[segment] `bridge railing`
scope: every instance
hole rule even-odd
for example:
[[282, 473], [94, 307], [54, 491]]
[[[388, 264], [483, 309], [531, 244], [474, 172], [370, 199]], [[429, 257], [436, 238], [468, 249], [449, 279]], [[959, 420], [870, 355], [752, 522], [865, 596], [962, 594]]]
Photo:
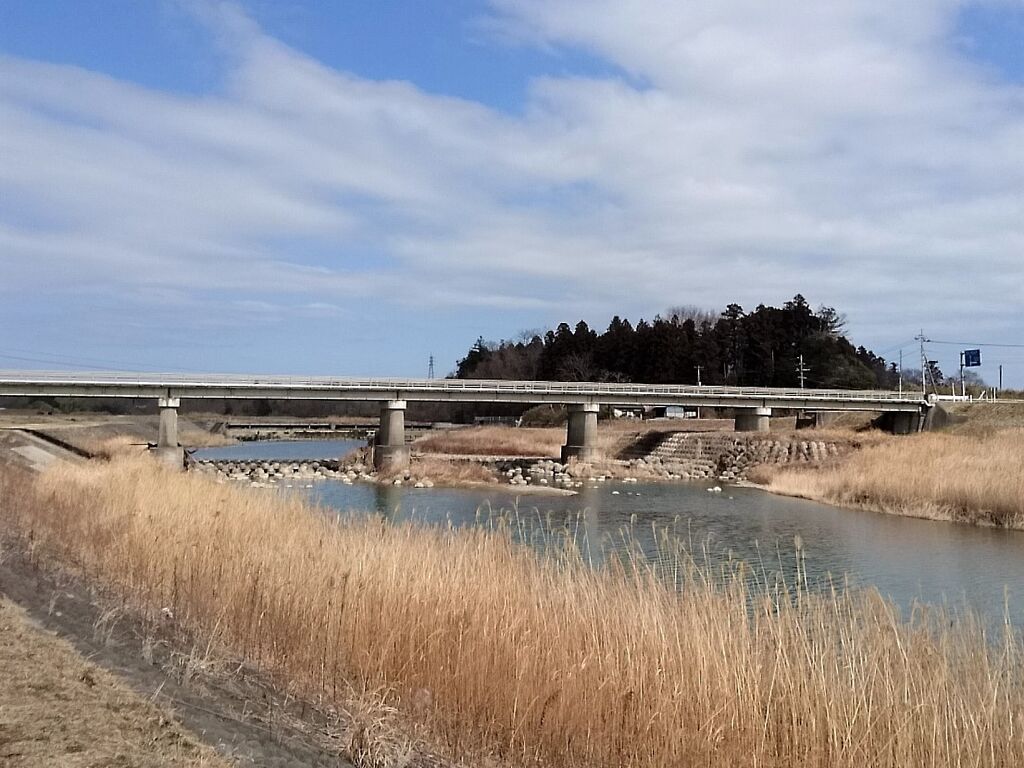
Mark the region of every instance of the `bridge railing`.
[[733, 398], [767, 398], [807, 401], [920, 403], [924, 400], [917, 394], [878, 390], [795, 389], [782, 388], [584, 382], [524, 381], [466, 379], [348, 378], [221, 374], [179, 374], [119, 372], [87, 373], [0, 371], [0, 384], [36, 384], [47, 385], [176, 388], [207, 388], [305, 390], [345, 390], [384, 394], [458, 392], [466, 393], [563, 395], [569, 397], [606, 396], [685, 396]]

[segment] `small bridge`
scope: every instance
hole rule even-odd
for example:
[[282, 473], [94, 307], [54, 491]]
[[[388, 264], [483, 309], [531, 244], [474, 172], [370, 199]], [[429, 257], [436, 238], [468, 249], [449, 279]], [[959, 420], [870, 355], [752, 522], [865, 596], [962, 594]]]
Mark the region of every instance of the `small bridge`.
[[920, 394], [873, 390], [833, 390], [562, 382], [437, 379], [382, 379], [204, 374], [100, 373], [0, 371], [0, 396], [49, 396], [157, 399], [160, 410], [160, 436], [157, 449], [169, 455], [180, 455], [177, 436], [177, 411], [181, 399], [264, 399], [381, 402], [380, 423], [374, 446], [374, 462], [379, 467], [407, 464], [410, 452], [405, 443], [405, 412], [408, 401], [546, 404], [567, 405], [569, 412], [566, 443], [561, 459], [577, 458], [586, 461], [594, 456], [597, 415], [600, 406], [637, 407], [683, 405], [733, 408], [737, 431], [768, 431], [772, 408], [838, 411], [873, 411], [889, 413], [893, 431], [902, 434], [918, 431], [931, 404]]

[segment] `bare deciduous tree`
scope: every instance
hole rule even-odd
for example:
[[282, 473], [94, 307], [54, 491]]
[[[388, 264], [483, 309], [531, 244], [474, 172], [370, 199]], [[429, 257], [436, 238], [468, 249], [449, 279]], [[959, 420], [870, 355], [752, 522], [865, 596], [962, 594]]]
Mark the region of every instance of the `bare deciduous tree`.
[[710, 310], [693, 305], [680, 305], [667, 308], [663, 317], [664, 320], [678, 324], [682, 324], [688, 320], [692, 320], [695, 326], [699, 327], [706, 322], [710, 324], [714, 323], [718, 317], [717, 311]]

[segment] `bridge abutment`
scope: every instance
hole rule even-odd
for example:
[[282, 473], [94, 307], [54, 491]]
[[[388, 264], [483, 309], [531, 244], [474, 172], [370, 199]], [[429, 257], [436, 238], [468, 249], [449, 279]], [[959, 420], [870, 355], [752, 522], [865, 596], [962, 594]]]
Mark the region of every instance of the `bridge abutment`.
[[373, 445], [373, 466], [379, 471], [392, 471], [406, 468], [410, 461], [410, 448], [405, 444], [404, 417], [407, 403], [403, 400], [394, 400], [383, 403], [380, 414], [380, 424]]
[[178, 436], [178, 409], [180, 405], [180, 398], [162, 397], [158, 399], [159, 415], [158, 440], [153, 452], [155, 458], [170, 467], [180, 469], [184, 468], [184, 449], [179, 445]]
[[597, 458], [596, 434], [597, 430], [597, 419], [599, 408], [598, 404], [574, 404], [568, 406], [567, 441], [561, 452], [561, 462], [566, 462], [571, 459], [575, 459], [579, 461], [591, 461]]
[[739, 410], [738, 408], [735, 414], [735, 431], [740, 432], [761, 432], [765, 433], [770, 432], [770, 420], [772, 408], [759, 407]]
[[898, 411], [887, 415], [887, 425], [891, 433], [895, 435], [905, 435], [914, 433], [921, 431], [922, 423], [922, 417], [918, 412]]

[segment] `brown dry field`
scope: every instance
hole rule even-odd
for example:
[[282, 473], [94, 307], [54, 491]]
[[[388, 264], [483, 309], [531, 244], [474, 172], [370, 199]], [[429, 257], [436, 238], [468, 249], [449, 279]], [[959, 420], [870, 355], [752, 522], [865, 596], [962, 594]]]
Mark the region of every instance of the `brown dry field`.
[[1024, 401], [1012, 402], [997, 401], [991, 402], [947, 403], [942, 405], [954, 418], [956, 422], [950, 425], [945, 431], [955, 434], [982, 436], [1003, 430], [1013, 428], [1024, 429]]
[[106, 671], [82, 658], [69, 643], [46, 631], [30, 620], [21, 608], [0, 597], [0, 764], [8, 768], [123, 766], [182, 768], [226, 768], [229, 764], [178, 724], [168, 712], [145, 700]]

